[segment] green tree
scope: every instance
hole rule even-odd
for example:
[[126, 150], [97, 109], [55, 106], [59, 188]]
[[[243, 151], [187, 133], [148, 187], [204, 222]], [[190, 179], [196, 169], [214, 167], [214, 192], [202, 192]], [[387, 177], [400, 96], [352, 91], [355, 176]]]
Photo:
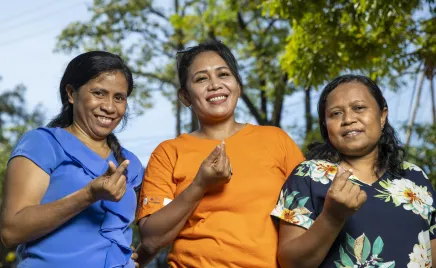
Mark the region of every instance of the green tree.
[[[0, 95], [0, 188], [0, 205], [3, 192], [3, 182], [8, 159], [13, 148], [20, 137], [27, 131], [42, 125], [44, 117], [40, 108], [29, 111], [25, 108], [26, 106], [25, 95], [26, 89], [23, 85], [19, 85], [10, 90], [4, 90]], [[9, 249], [6, 249], [1, 243], [0, 250], [0, 263], [1, 267], [11, 267], [15, 259], [14, 252]]]
[[[58, 40], [57, 51], [101, 49], [112, 51], [126, 58], [142, 86], [137, 91], [137, 95], [142, 102], [149, 104], [149, 92], [160, 91], [177, 104], [175, 91], [179, 86], [176, 75], [175, 62], [176, 51], [207, 39], [218, 39], [232, 47], [236, 53], [240, 63], [245, 85], [242, 100], [249, 113], [259, 124], [280, 126], [284, 97], [294, 91], [293, 85], [288, 83], [288, 76], [280, 67], [279, 56], [284, 53], [284, 44], [290, 28], [287, 22], [262, 13], [259, 7], [262, 1], [238, 1], [220, 0], [174, 1], [170, 10], [157, 7], [157, 1], [113, 0], [95, 0], [91, 8], [92, 16], [91, 21], [73, 23], [63, 30]], [[179, 113], [180, 105], [175, 105], [179, 132], [181, 121]], [[194, 124], [190, 129], [194, 129], [198, 126]], [[191, 122], [196, 123], [195, 117]]]

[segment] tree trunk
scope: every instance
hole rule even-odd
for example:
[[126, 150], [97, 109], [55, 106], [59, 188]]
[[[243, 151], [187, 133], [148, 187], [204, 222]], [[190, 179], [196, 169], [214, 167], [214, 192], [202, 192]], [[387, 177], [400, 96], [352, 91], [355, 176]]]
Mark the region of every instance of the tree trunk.
[[434, 83], [434, 76], [433, 74], [430, 78], [430, 89], [431, 95], [432, 111], [433, 121], [433, 125], [436, 125], [436, 105]]
[[418, 89], [417, 87], [416, 97], [413, 108], [412, 109], [412, 113], [409, 120], [407, 127], [406, 136], [406, 146], [409, 146], [411, 138], [412, 132], [412, 130], [416, 116], [416, 115], [418, 108], [424, 80], [425, 78], [425, 74], [423, 73], [419, 83]]
[[313, 120], [312, 121], [311, 106], [311, 85], [310, 85], [306, 88], [305, 93], [305, 111], [306, 129], [306, 137], [312, 132]]
[[[180, 135], [181, 135], [182, 129], [182, 122], [181, 117], [182, 109], [182, 105], [179, 99], [177, 97], [176, 104], [176, 137]], [[183, 42], [182, 44], [183, 37], [183, 33], [180, 29], [176, 31], [177, 41], [177, 50], [182, 50], [183, 48]], [[178, 14], [179, 12], [179, 2], [178, 0], [174, 0], [175, 13]], [[177, 75], [173, 79], [177, 80], [177, 84], [179, 83]], [[177, 63], [175, 66], [176, 70], [176, 75], [177, 73]]]

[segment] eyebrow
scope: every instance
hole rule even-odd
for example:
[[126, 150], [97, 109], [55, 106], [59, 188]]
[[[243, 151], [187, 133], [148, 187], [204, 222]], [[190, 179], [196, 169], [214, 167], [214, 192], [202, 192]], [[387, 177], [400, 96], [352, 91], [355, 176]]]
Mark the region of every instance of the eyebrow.
[[[97, 87], [89, 89], [92, 91], [97, 91], [95, 90], [102, 91], [105, 93], [107, 93], [110, 91], [106, 90], [108, 89]], [[120, 94], [126, 96], [127, 96], [127, 92], [117, 91], [119, 92], [115, 92], [115, 94]]]
[[[328, 111], [330, 111], [337, 108], [341, 108], [343, 106], [339, 106], [337, 105], [335, 106], [330, 108], [326, 107]], [[351, 103], [352, 105], [357, 103], [360, 102], [365, 102], [365, 100], [356, 100]]]
[[[229, 69], [229, 67], [225, 66], [222, 66], [215, 68], [214, 71], [219, 71], [223, 69]], [[197, 72], [192, 75], [193, 76], [194, 76], [201, 73], [206, 73], [209, 71], [205, 70], [201, 70]]]

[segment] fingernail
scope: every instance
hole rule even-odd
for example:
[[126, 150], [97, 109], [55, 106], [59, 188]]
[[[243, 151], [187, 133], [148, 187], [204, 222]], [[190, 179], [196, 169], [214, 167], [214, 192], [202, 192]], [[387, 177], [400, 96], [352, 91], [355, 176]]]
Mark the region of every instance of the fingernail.
[[353, 169], [349, 169], [348, 171], [352, 173], [353, 171]]

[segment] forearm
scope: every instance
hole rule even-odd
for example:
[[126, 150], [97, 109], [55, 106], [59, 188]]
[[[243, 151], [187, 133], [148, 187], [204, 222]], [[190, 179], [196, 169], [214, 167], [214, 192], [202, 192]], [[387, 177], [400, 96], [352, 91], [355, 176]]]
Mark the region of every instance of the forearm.
[[155, 257], [157, 253], [155, 253], [151, 254], [146, 251], [145, 250], [142, 246], [142, 244], [140, 244], [135, 250], [135, 251], [138, 255], [138, 257], [136, 261], [139, 265], [139, 267], [142, 267], [152, 261], [154, 257]]
[[302, 235], [279, 246], [279, 251], [278, 256], [281, 267], [286, 268], [310, 268], [319, 267], [319, 266], [325, 258], [335, 240], [343, 227], [344, 223], [342, 222], [336, 222], [329, 219], [325, 214], [321, 213], [321, 214], [307, 231]]
[[160, 249], [172, 243], [172, 242], [177, 236], [194, 210], [195, 210], [204, 194], [205, 190], [197, 184], [193, 183], [186, 188], [183, 192], [167, 205], [147, 218], [140, 226], [141, 239], [141, 243], [146, 252], [150, 254], [154, 254]]
[[3, 222], [2, 230], [1, 232], [3, 243], [10, 247], [35, 240], [55, 230], [63, 224], [78, 214], [94, 202], [90, 197], [86, 189], [83, 188], [63, 198], [53, 202], [42, 205], [37, 205], [24, 208], [15, 214], [6, 218]]

